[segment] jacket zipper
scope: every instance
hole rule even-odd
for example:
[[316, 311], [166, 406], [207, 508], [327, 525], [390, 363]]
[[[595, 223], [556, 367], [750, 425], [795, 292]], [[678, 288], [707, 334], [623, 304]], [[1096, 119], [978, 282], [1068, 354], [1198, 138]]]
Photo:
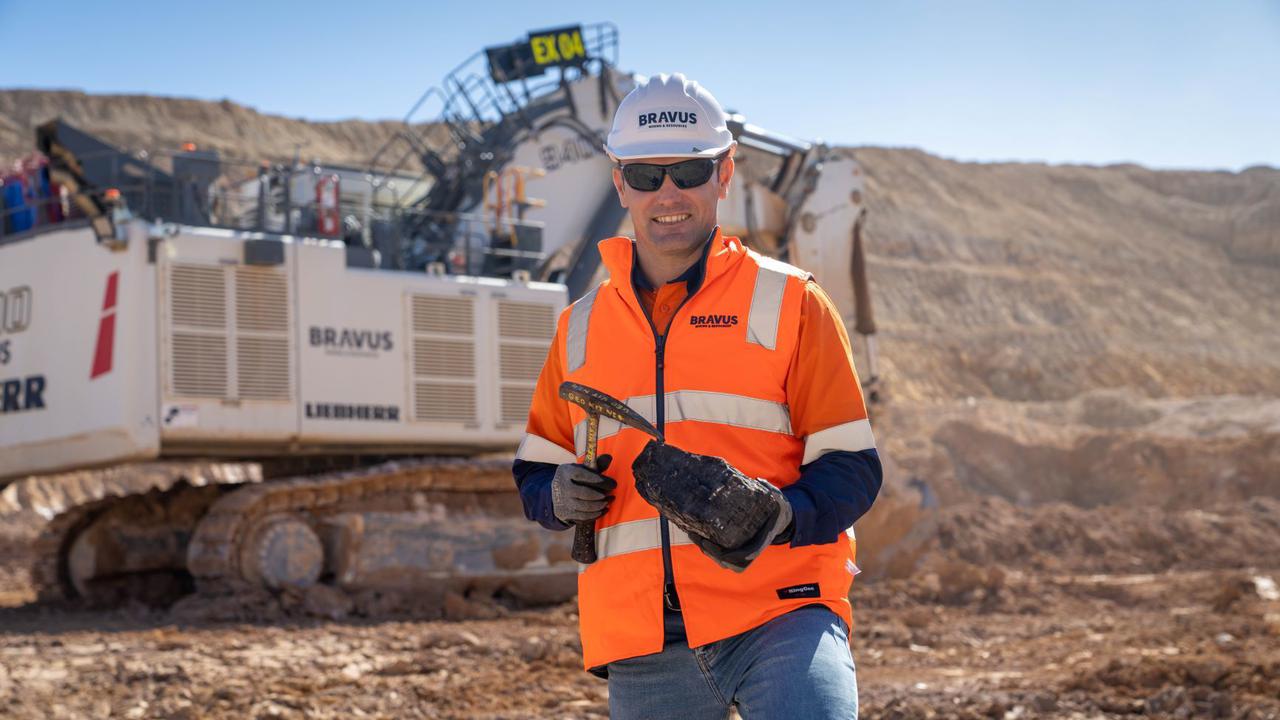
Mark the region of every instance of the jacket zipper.
[[[679, 310], [690, 300], [691, 294], [687, 294], [672, 314], [665, 334], [658, 333], [656, 326], [648, 313], [644, 313], [653, 334], [655, 342], [655, 400], [656, 426], [660, 433], [665, 433], [665, 390], [664, 386], [665, 348], [666, 342]], [[671, 606], [675, 609], [679, 609], [678, 595], [675, 589], [671, 552], [669, 523], [665, 517], [660, 516], [660, 531], [664, 576], [663, 594], [664, 608]], [[638, 292], [632, 288], [643, 313], [644, 305], [640, 300]]]
[[[678, 609], [679, 607], [674, 585], [673, 566], [671, 555], [669, 523], [665, 516], [660, 516], [660, 527], [661, 547], [664, 571], [663, 600], [664, 608]], [[655, 355], [656, 377], [655, 399], [656, 425], [659, 432], [665, 434], [665, 409], [664, 364], [666, 334], [657, 335], [655, 326]], [[670, 333], [670, 324], [666, 330]]]
[[[655, 418], [658, 431], [665, 434], [665, 394], [664, 383], [665, 345], [679, 311], [691, 298], [694, 293], [689, 292], [672, 313], [665, 334], [659, 334], [650, 313], [644, 311], [644, 303], [640, 300], [639, 292], [632, 283], [632, 289], [638, 306], [649, 325], [655, 341]], [[675, 590], [668, 519], [660, 515], [660, 533], [664, 575], [663, 595], [664, 609], [671, 603], [676, 611], [680, 609], [678, 595]], [[701, 285], [705, 285], [705, 275], [708, 249], [699, 261], [704, 263], [703, 270], [704, 276]]]

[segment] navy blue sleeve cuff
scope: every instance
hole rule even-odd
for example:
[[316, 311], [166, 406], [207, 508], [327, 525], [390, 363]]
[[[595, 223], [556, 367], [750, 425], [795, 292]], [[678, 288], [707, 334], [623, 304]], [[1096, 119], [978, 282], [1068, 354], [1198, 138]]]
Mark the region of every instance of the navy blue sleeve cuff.
[[537, 522], [545, 528], [558, 531], [567, 529], [571, 526], [562, 522], [554, 515], [551, 493], [551, 486], [557, 466], [556, 464], [516, 459], [513, 464], [513, 473], [521, 498], [526, 518]]
[[809, 464], [801, 466], [801, 478], [781, 491], [793, 507], [794, 527], [790, 545], [796, 547], [834, 542], [872, 506], [882, 484], [882, 467], [876, 449], [870, 449], [857, 452], [845, 451], [827, 452]]

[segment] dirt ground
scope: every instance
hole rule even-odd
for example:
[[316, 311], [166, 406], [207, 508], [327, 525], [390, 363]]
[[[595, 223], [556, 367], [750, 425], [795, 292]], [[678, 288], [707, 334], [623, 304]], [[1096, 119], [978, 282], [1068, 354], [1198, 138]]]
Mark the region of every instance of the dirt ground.
[[[1280, 407], [1275, 399], [1231, 397], [1160, 401], [1107, 391], [1060, 402], [1024, 403], [983, 402], [901, 406], [878, 417], [886, 439], [886, 485], [872, 513], [858, 523], [860, 561], [865, 571], [854, 589], [854, 640], [863, 718], [1280, 718], [1280, 463]], [[27, 542], [44, 522], [32, 512], [15, 512], [22, 495], [14, 490], [0, 519], [0, 718], [256, 718], [260, 717], [585, 718], [607, 716], [607, 684], [582, 671], [574, 604], [520, 610], [454, 596], [446, 601], [443, 620], [391, 601], [374, 613], [331, 590], [302, 596], [183, 599], [171, 608], [94, 610], [74, 605], [37, 605], [25, 569]]]
[[[1090, 392], [1067, 401], [904, 404], [879, 412], [877, 428], [885, 438], [886, 485], [873, 511], [857, 524], [863, 576], [854, 588], [854, 651], [864, 718], [1280, 718], [1280, 402], [1271, 397], [1218, 396], [1195, 399], [1151, 399], [1127, 392]], [[582, 671], [574, 604], [519, 610], [453, 596], [436, 616], [415, 614], [412, 603], [355, 603], [332, 590], [300, 596], [183, 599], [171, 608], [94, 610], [74, 605], [37, 605], [25, 571], [27, 543], [44, 522], [32, 512], [14, 512], [27, 497], [14, 485], [0, 514], [0, 718], [253, 718], [266, 717], [607, 718], [607, 684]]]
[[[964, 543], [941, 542], [912, 578], [859, 583], [853, 593], [856, 626], [853, 641], [864, 718], [1107, 718], [1133, 715], [1184, 718], [1280, 718], [1280, 501], [1257, 499], [1216, 513], [1242, 532], [1265, 531], [1257, 566], [1228, 567], [1213, 554], [1170, 562], [1160, 543], [1121, 550], [1132, 538], [1101, 539], [1093, 553], [1046, 570], [1047, 544], [1029, 539], [1020, 558], [989, 555], [995, 537]], [[582, 671], [574, 605], [511, 611], [491, 604], [457, 614], [488, 619], [418, 620], [405, 617], [316, 619], [297, 598], [254, 598], [228, 602], [193, 598], [168, 609], [122, 608], [107, 611], [27, 602], [21, 569], [9, 561], [0, 577], [6, 608], [0, 609], [0, 716], [16, 718], [265, 718], [269, 717], [574, 718], [607, 717], [607, 684]], [[1088, 522], [1064, 507], [1029, 509], [963, 506], [939, 522], [943, 537], [981, 512], [1012, 517], [994, 525], [1013, 537], [1060, 537], [1064, 523]], [[1178, 530], [1186, 518], [1174, 512], [1162, 517], [1105, 517], [1098, 522], [1130, 524], [1157, 538], [1159, 528]], [[981, 566], [956, 557], [989, 548]], [[254, 617], [253, 622], [219, 620], [224, 617]], [[22, 555], [10, 544], [10, 561]]]

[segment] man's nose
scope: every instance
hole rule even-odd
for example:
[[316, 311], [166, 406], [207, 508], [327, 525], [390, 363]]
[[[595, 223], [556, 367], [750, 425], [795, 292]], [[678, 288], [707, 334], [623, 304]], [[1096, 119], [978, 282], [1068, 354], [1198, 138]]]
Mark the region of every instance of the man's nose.
[[664, 173], [663, 181], [661, 186], [656, 192], [657, 198], [674, 197], [679, 196], [683, 191], [676, 186], [674, 181], [669, 173]]

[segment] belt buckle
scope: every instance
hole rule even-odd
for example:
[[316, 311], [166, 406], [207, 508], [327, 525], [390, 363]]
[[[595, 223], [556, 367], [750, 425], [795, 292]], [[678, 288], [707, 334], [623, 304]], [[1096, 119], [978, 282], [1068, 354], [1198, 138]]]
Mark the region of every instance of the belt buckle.
[[673, 583], [664, 585], [663, 596], [664, 605], [666, 609], [678, 612], [681, 610], [679, 598]]

